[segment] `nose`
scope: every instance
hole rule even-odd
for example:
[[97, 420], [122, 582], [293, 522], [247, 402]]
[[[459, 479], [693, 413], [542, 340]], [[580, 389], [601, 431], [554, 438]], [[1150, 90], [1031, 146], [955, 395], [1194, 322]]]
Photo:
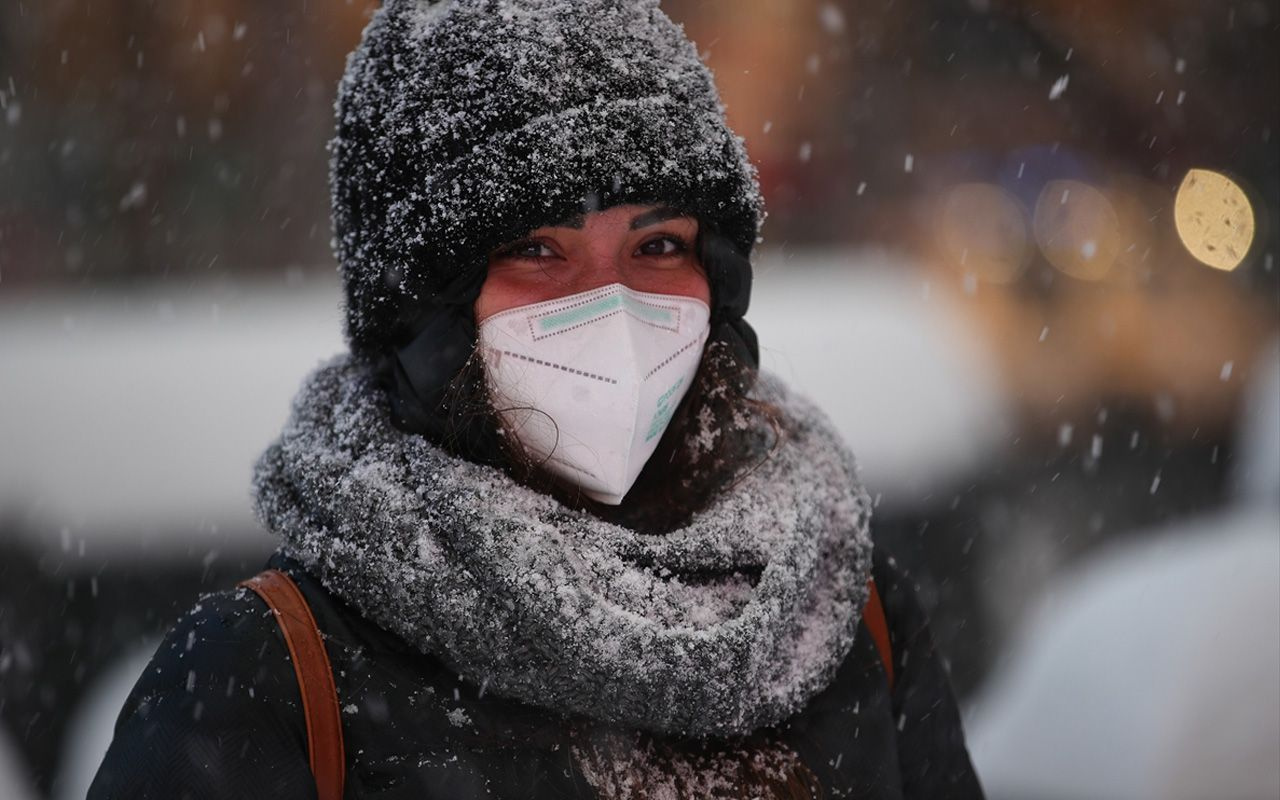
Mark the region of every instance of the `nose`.
[[633, 289], [638, 288], [630, 285], [631, 272], [627, 267], [627, 260], [615, 242], [608, 242], [604, 236], [590, 242], [583, 255], [584, 262], [576, 272], [576, 278], [571, 293], [583, 292], [613, 284], [621, 284]]

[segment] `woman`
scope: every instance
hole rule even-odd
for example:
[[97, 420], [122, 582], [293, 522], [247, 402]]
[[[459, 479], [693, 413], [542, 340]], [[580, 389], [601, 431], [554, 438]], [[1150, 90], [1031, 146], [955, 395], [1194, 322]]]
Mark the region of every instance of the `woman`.
[[[275, 617], [262, 582], [206, 598], [172, 631], [127, 703], [90, 797], [966, 797], [980, 797], [944, 671], [906, 581], [868, 538], [869, 504], [844, 445], [819, 412], [756, 370], [756, 338], [743, 319], [750, 291], [749, 257], [762, 213], [755, 177], [692, 45], [651, 0], [390, 0], [371, 22], [340, 86], [332, 167], [336, 248], [344, 280], [350, 353], [323, 366], [304, 384], [284, 433], [259, 461], [254, 490], [261, 519], [284, 543], [268, 565], [290, 576], [304, 603]], [[861, 620], [888, 622], [881, 644]], [[325, 638], [307, 655], [306, 630]], [[885, 607], [868, 606], [872, 582]]]

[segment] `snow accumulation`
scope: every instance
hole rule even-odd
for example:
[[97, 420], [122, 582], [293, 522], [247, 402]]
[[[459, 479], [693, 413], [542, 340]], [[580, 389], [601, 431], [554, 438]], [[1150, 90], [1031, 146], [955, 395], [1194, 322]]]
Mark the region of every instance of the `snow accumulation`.
[[76, 708], [69, 722], [52, 791], [52, 800], [81, 800], [85, 798], [113, 738], [115, 722], [131, 691], [159, 646], [159, 640], [147, 640], [103, 667], [96, 675], [83, 700]]
[[10, 739], [6, 730], [0, 728], [0, 796], [13, 800], [35, 800], [36, 795], [31, 785], [30, 777], [26, 772], [22, 758]]
[[1280, 488], [1280, 341], [1276, 341], [1260, 358], [1258, 367], [1254, 371], [1258, 377], [1251, 383], [1245, 399], [1244, 423], [1240, 436], [1242, 457], [1238, 460], [1234, 478], [1234, 488], [1238, 497], [1247, 501], [1276, 501]]
[[1008, 401], [992, 354], [984, 350], [977, 330], [964, 318], [956, 300], [939, 289], [902, 257], [870, 251], [788, 254], [770, 250], [758, 259], [752, 305], [747, 317], [760, 335], [763, 366], [815, 401], [829, 415], [858, 458], [866, 486], [888, 506], [914, 504], [918, 509], [928, 498], [965, 479], [1007, 442]]
[[1102, 800], [1147, 797], [1193, 800], [1208, 797], [1280, 797], [1280, 618], [1276, 588], [1280, 586], [1280, 517], [1274, 508], [1251, 508], [1210, 516], [1155, 534], [1155, 540], [1108, 554], [1053, 582], [1038, 610], [1030, 616], [1004, 667], [991, 674], [986, 695], [976, 702], [967, 727], [972, 757], [991, 799], [1093, 797]]
[[1115, 798], [1158, 797], [1176, 800], [1210, 797], [1269, 798], [1280, 796], [1280, 524], [1280, 349], [1273, 348], [1263, 359], [1247, 399], [1234, 507], [1186, 520], [1098, 556], [1083, 567], [1056, 578], [1027, 622], [1004, 665], [993, 673], [968, 722], [973, 759], [991, 798]]
[[105, 547], [151, 535], [185, 545], [197, 532], [211, 539], [256, 531], [249, 503], [250, 472], [255, 456], [278, 433], [301, 378], [321, 359], [342, 348], [338, 287], [328, 282], [318, 285], [151, 290], [124, 294], [13, 296], [0, 301], [0, 371], [5, 386], [0, 408], [0, 504], [9, 520], [31, 517], [31, 527], [61, 539], [65, 549], [85, 537]]

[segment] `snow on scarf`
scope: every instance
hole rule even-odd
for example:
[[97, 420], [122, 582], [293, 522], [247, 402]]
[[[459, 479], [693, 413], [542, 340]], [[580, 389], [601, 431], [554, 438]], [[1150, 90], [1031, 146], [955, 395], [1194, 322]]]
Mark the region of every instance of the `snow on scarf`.
[[852, 645], [867, 593], [871, 547], [868, 531], [870, 504], [856, 476], [853, 458], [820, 411], [763, 376], [755, 393], [781, 410], [786, 434], [770, 456], [681, 529], [661, 536], [640, 535], [522, 486], [500, 471], [452, 457], [423, 438], [393, 428], [383, 396], [367, 366], [343, 355], [318, 369], [304, 384], [282, 435], [262, 456], [255, 475], [256, 506], [262, 520], [328, 589], [379, 625], [436, 657], [485, 690], [551, 710], [663, 734], [694, 736], [743, 735], [791, 716], [828, 685]]

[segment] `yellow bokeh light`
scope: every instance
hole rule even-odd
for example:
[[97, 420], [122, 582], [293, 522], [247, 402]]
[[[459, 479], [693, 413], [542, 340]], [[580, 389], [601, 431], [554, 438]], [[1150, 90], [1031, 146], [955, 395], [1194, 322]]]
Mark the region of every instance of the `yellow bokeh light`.
[[1009, 283], [1019, 275], [1029, 260], [1030, 240], [1024, 213], [1016, 198], [995, 185], [980, 183], [965, 183], [953, 187], [947, 195], [941, 210], [938, 229], [939, 242], [948, 259], [965, 272], [992, 283]]
[[1046, 259], [1064, 273], [1083, 280], [1099, 280], [1106, 276], [1121, 249], [1121, 234], [1118, 216], [1110, 201], [1101, 191], [1085, 183], [1071, 180], [1053, 180], [1046, 184], [1037, 201], [1033, 223], [1035, 239]]
[[1228, 176], [1210, 170], [1192, 169], [1187, 174], [1177, 192], [1174, 210], [1175, 223], [1178, 235], [1184, 246], [1196, 259], [1209, 266], [1224, 271], [1234, 270], [1243, 260], [1251, 247], [1255, 233], [1255, 221], [1253, 209], [1243, 189]]

